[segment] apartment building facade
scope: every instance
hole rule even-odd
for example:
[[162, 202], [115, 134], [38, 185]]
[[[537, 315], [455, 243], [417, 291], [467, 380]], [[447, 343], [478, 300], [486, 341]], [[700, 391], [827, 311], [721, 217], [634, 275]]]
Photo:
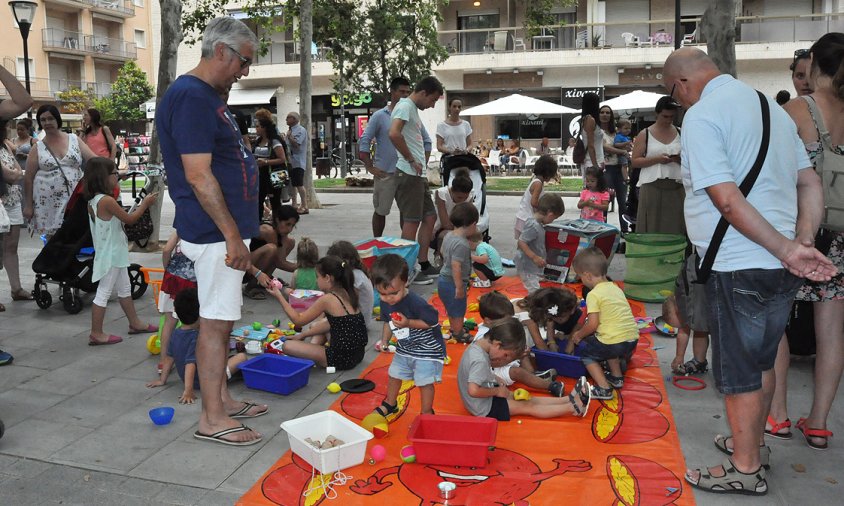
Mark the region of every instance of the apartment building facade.
[[[54, 103], [62, 110], [58, 94], [73, 87], [91, 91], [97, 98], [109, 95], [119, 69], [126, 61], [133, 60], [146, 72], [151, 84], [155, 81], [153, 40], [159, 38], [152, 29], [153, 7], [157, 11], [157, 0], [40, 0], [28, 39], [30, 87], [36, 108], [45, 103]], [[0, 49], [3, 65], [23, 82], [25, 76], [22, 38], [10, 11], [4, 23], [0, 24], [0, 37], [7, 42]], [[65, 113], [64, 117], [74, 123], [81, 119], [81, 115]], [[0, 98], [6, 92], [0, 89]]]
[[[597, 89], [608, 99], [638, 89], [661, 93], [661, 67], [675, 45], [675, 0], [579, 0], [575, 5], [552, 10], [557, 22], [532, 33], [526, 31], [524, 3], [514, 0], [451, 0], [442, 10], [443, 21], [439, 25], [439, 41], [450, 51], [450, 57], [432, 71], [446, 86], [447, 96], [459, 95], [468, 108], [515, 92], [578, 108], [580, 91]], [[738, 77], [771, 96], [781, 89], [792, 90], [788, 67], [796, 49], [806, 48], [824, 32], [844, 30], [843, 2], [839, 0], [736, 0], [736, 49]], [[232, 94], [234, 103], [249, 110], [265, 105], [281, 114], [298, 109], [299, 65], [301, 49], [290, 32], [273, 34], [269, 52], [254, 63], [249, 76], [241, 80]], [[340, 99], [332, 85], [333, 68], [323, 59], [326, 49], [315, 46], [310, 49], [313, 57], [313, 136], [323, 138], [328, 146], [336, 144], [340, 123]], [[471, 117], [476, 141], [518, 131], [524, 139], [537, 139], [547, 135], [561, 144], [569, 137], [568, 117], [537, 119]], [[384, 104], [384, 98], [346, 89], [345, 109], [350, 141], [354, 142], [368, 115]], [[692, 44], [705, 49], [698, 25], [702, 14], [716, 0], [680, 0], [682, 45]], [[431, 132], [447, 113], [444, 99], [434, 109], [423, 112], [423, 120]], [[180, 73], [187, 70], [199, 59], [198, 47], [180, 50]], [[233, 16], [246, 17], [242, 12], [232, 11]]]

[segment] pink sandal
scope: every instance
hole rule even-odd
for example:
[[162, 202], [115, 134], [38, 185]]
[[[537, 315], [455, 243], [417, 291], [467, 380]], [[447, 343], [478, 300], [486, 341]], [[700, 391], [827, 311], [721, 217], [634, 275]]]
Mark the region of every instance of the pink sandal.
[[93, 336], [89, 336], [89, 341], [88, 345], [91, 346], [110, 345], [119, 343], [123, 341], [122, 337], [114, 335], [110, 335], [106, 341], [102, 342], [96, 340]]

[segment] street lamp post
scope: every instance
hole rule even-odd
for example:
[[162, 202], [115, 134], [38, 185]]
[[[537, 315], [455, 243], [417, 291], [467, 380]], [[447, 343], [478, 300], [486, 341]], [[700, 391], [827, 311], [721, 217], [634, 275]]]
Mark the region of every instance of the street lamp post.
[[[26, 92], [31, 96], [28, 45], [28, 37], [30, 29], [34, 19], [36, 9], [38, 4], [32, 1], [18, 0], [14, 0], [9, 2], [11, 8], [15, 19], [19, 27], [23, 42], [25, 85]], [[31, 108], [27, 111], [27, 118], [32, 119], [32, 113]]]

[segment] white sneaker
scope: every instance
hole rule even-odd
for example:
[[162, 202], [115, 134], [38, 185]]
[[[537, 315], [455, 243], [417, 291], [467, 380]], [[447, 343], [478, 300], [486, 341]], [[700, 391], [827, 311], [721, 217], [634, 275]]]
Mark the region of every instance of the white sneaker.
[[473, 286], [477, 288], [487, 288], [491, 287], [491, 281], [487, 279], [487, 280], [476, 279], [473, 283]]

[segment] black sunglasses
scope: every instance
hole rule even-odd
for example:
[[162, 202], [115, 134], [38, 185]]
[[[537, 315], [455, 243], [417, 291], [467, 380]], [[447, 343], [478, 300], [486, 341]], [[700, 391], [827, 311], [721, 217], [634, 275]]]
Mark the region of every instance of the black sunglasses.
[[[676, 89], [677, 84], [676, 81], [672, 87], [669, 97], [671, 101], [670, 105], [676, 108], [682, 108], [682, 105], [674, 98], [674, 94]], [[687, 81], [687, 79], [680, 79], [680, 81]]]

